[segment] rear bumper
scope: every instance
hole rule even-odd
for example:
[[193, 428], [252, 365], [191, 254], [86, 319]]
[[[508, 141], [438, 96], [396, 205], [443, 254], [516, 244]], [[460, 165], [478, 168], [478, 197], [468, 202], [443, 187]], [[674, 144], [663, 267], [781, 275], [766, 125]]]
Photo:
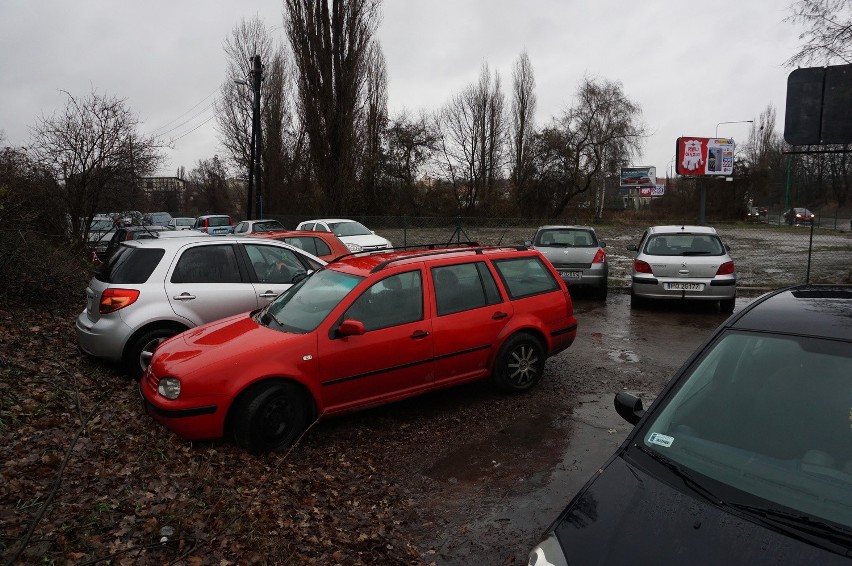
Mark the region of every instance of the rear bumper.
[[79, 346], [88, 355], [114, 362], [121, 362], [124, 346], [133, 331], [118, 315], [113, 316], [105, 315], [100, 317], [96, 322], [91, 322], [85, 309], [76, 319], [75, 328]]
[[[722, 276], [711, 279], [694, 279], [690, 280], [670, 278], [644, 277], [634, 276], [632, 280], [632, 294], [638, 297], [653, 299], [684, 299], [707, 300], [728, 300], [736, 297], [736, 276]], [[678, 290], [665, 288], [667, 283], [698, 283], [703, 287], [699, 290]]]

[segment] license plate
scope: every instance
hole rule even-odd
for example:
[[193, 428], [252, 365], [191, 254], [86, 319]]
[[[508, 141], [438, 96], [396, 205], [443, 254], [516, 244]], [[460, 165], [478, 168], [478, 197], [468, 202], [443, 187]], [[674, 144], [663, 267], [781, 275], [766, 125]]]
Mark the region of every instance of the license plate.
[[672, 283], [666, 283], [664, 287], [668, 290], [698, 291], [703, 290], [705, 284], [695, 283], [674, 282]]
[[560, 271], [559, 274], [564, 279], [580, 279], [582, 276], [582, 271]]

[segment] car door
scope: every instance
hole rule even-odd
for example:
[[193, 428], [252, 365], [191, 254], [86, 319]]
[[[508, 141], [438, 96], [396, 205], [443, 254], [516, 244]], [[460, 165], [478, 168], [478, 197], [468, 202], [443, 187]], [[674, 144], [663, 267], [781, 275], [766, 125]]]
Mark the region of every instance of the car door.
[[364, 324], [365, 334], [340, 337], [333, 332], [319, 334], [318, 341], [320, 386], [327, 411], [337, 412], [363, 405], [382, 402], [408, 395], [426, 387], [431, 380], [433, 348], [430, 319], [425, 312], [422, 271], [417, 269], [389, 276], [373, 284], [357, 297], [335, 324], [348, 320], [358, 320]]
[[296, 281], [308, 273], [319, 268], [319, 264], [312, 263], [310, 259], [288, 248], [269, 244], [255, 243], [248, 243], [240, 246], [245, 252], [252, 282], [256, 294], [258, 305], [263, 307], [291, 286]]
[[488, 362], [501, 332], [511, 318], [513, 311], [511, 303], [503, 300], [487, 263], [483, 261], [431, 267], [431, 281], [434, 289], [435, 315], [432, 323], [435, 361], [435, 377], [436, 383], [478, 378], [488, 374]]
[[171, 268], [171, 273], [167, 274], [165, 287], [168, 299], [175, 313], [191, 321], [197, 325], [258, 308], [258, 302], [255, 289], [245, 273], [240, 271], [236, 250], [233, 244], [196, 244], [183, 249]]

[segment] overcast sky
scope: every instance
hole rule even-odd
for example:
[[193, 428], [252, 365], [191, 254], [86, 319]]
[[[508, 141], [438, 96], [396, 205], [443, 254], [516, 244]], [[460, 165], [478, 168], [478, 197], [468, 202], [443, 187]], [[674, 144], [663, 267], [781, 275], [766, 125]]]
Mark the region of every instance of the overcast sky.
[[[755, 119], [771, 102], [777, 109], [779, 133], [783, 131], [787, 74], [783, 63], [798, 47], [798, 29], [782, 21], [789, 13], [787, 0], [754, 0], [714, 3], [677, 0], [385, 0], [379, 35], [387, 62], [390, 111], [435, 111], [477, 77], [484, 62], [500, 73], [508, 100], [512, 64], [526, 48], [535, 72], [539, 124], [545, 123], [570, 104], [584, 74], [621, 83], [627, 96], [640, 105], [649, 134], [643, 156], [633, 165], [654, 165], [663, 177], [673, 158], [676, 138], [682, 135], [714, 136], [719, 122]], [[283, 37], [281, 0], [152, 0], [125, 2], [101, 0], [0, 0], [0, 131], [6, 135], [2, 145], [23, 146], [29, 143], [29, 129], [40, 116], [54, 114], [66, 101], [60, 89], [83, 97], [93, 89], [126, 99], [129, 108], [141, 118], [143, 132], [177, 137], [160, 174], [173, 175], [179, 165], [191, 170], [198, 161], [220, 153], [211, 104], [225, 75], [224, 40], [241, 18], [262, 17], [273, 33]], [[751, 124], [721, 124], [718, 135], [745, 142]]]

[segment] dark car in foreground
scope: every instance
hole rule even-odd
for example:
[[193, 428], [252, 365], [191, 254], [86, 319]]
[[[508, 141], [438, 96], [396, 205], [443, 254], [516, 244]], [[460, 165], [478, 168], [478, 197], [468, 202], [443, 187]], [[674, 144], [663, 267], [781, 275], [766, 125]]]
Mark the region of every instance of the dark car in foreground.
[[533, 388], [542, 378], [546, 358], [567, 349], [576, 337], [577, 323], [566, 287], [541, 253], [524, 248], [474, 247], [355, 254], [334, 262], [304, 278], [264, 308], [191, 329], [159, 345], [139, 385], [149, 414], [188, 441], [229, 437], [248, 452], [257, 453], [289, 447], [313, 420], [485, 378], [506, 392], [519, 393]]
[[646, 412], [639, 399], [623, 391], [615, 397], [616, 412], [636, 426], [614, 455], [580, 491], [546, 533], [545, 540], [530, 553], [529, 566], [556, 566], [594, 564], [850, 564], [852, 545], [852, 286], [800, 286], [764, 295], [727, 320], [686, 362]]

